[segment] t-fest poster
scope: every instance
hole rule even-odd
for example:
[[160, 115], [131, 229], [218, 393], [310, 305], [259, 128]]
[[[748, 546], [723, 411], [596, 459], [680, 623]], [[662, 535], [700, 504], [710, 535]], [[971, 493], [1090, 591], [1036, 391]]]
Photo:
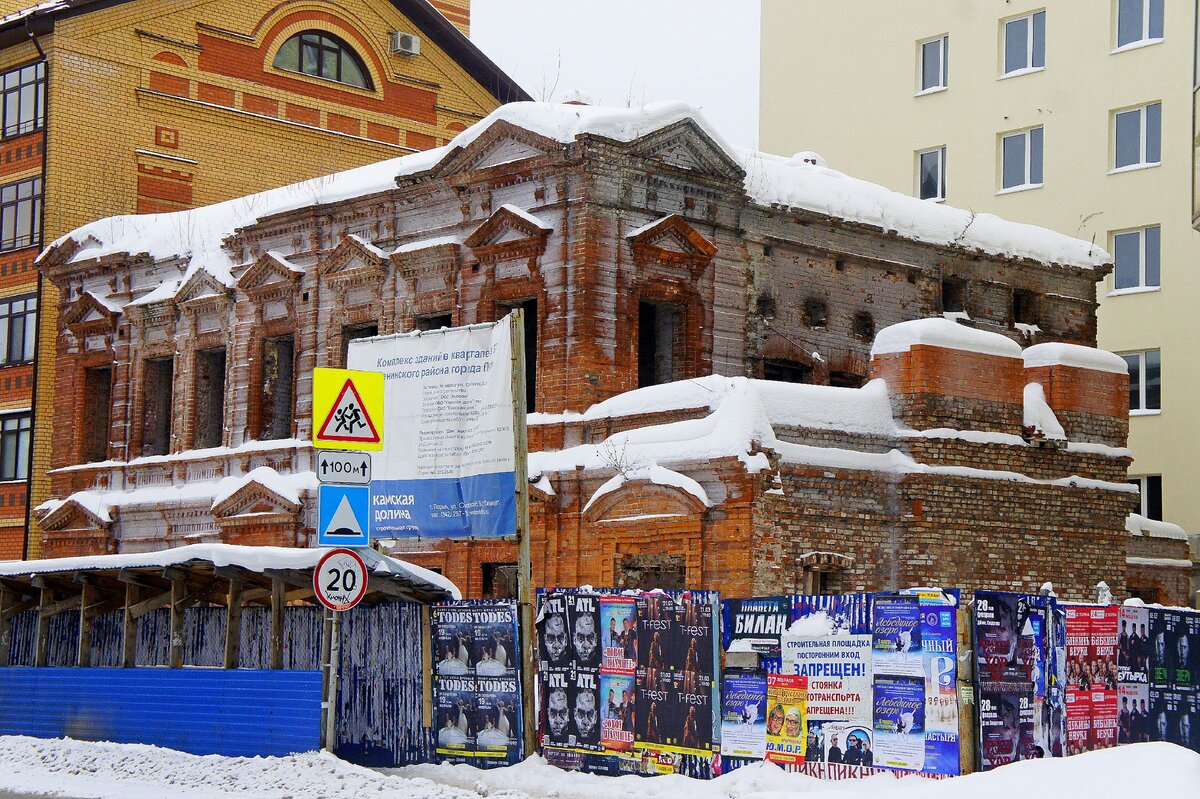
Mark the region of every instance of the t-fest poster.
[[[541, 594], [539, 616], [539, 668], [542, 745], [554, 762], [602, 773], [672, 770], [682, 756], [695, 755], [711, 760], [719, 733], [715, 716], [719, 694], [717, 660], [716, 595], [708, 592], [626, 594], [559, 591]], [[579, 758], [565, 757], [567, 752], [578, 753]]]
[[509, 601], [467, 601], [436, 604], [431, 611], [431, 639], [436, 659], [433, 682], [433, 701], [435, 712], [435, 748], [440, 761], [464, 762], [484, 768], [515, 763], [521, 758], [521, 702], [518, 666], [519, 650], [516, 604]]

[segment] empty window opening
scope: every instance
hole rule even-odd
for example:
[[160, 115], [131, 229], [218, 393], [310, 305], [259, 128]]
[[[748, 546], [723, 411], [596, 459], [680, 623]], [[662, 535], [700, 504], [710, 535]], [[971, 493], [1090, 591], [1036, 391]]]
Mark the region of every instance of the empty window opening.
[[373, 337], [378, 335], [378, 324], [366, 324], [368, 325], [348, 326], [343, 328], [342, 343], [342, 364], [347, 364], [348, 350], [350, 342], [359, 339]]
[[946, 313], [960, 313], [965, 311], [965, 284], [962, 280], [955, 278], [944, 278], [941, 282], [941, 312]]
[[842, 371], [830, 371], [829, 385], [834, 387], [861, 388], [865, 380], [864, 376], [852, 372]]
[[812, 383], [812, 367], [796, 361], [784, 360], [766, 360], [763, 364], [763, 378], [767, 380], [795, 383]]
[[814, 298], [810, 298], [805, 301], [804, 308], [805, 318], [810, 328], [822, 328], [826, 326], [827, 316], [827, 312], [826, 303], [822, 300]]
[[855, 315], [853, 323], [853, 332], [855, 336], [864, 339], [872, 339], [875, 332], [875, 325], [871, 314], [865, 312], [861, 312]]
[[642, 387], [666, 383], [677, 379], [676, 368], [678, 341], [680, 333], [680, 310], [673, 306], [639, 302], [638, 352], [638, 386]]
[[516, 563], [483, 563], [482, 568], [482, 584], [481, 597], [487, 599], [512, 599], [517, 598], [517, 582], [518, 568]]
[[292, 336], [264, 340], [262, 347], [261, 412], [258, 439], [284, 439], [292, 436], [294, 404], [294, 340]]
[[145, 360], [143, 368], [143, 392], [142, 441], [141, 454], [145, 456], [164, 455], [169, 453], [172, 412], [173, 358], [160, 358]]
[[226, 350], [222, 349], [197, 352], [195, 371], [195, 424], [194, 447], [199, 448], [219, 447], [223, 443], [225, 382], [226, 378]]
[[514, 309], [521, 309], [523, 313], [523, 330], [524, 346], [526, 411], [531, 412], [536, 411], [537, 381], [538, 327], [538, 303], [536, 299], [529, 299], [501, 306], [502, 312], [506, 314]]
[[84, 376], [81, 431], [81, 462], [94, 462], [106, 460], [108, 456], [112, 386], [112, 368], [108, 366], [84, 369]]
[[1038, 299], [1036, 293], [1026, 290], [1014, 290], [1012, 298], [1012, 319], [1015, 324], [1037, 325], [1039, 317], [1038, 310]]
[[685, 589], [686, 565], [682, 556], [646, 554], [648, 555], [627, 555], [621, 558], [617, 565], [616, 583], [619, 588], [635, 588], [648, 590], [658, 588], [665, 590], [681, 590]]
[[444, 327], [452, 327], [452, 314], [448, 313], [443, 314], [439, 314], [420, 316], [415, 319], [415, 329], [421, 331], [429, 331], [438, 330]]

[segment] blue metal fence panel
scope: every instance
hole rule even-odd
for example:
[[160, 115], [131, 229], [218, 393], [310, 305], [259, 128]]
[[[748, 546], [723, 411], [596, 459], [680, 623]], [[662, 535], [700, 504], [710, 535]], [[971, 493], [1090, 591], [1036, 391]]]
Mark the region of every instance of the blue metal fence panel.
[[6, 668], [0, 680], [0, 734], [20, 734], [47, 738], [67, 736], [79, 739], [152, 744], [198, 754], [218, 754], [234, 756], [281, 755], [320, 748], [321, 680], [320, 671], [270, 671], [138, 668], [134, 669], [84, 669], [52, 668]]

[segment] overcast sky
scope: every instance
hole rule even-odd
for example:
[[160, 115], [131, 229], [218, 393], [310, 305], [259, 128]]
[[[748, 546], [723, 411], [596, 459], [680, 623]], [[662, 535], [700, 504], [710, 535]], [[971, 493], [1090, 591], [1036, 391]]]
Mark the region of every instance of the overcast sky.
[[599, 104], [623, 106], [661, 100], [680, 100], [698, 106], [730, 143], [746, 146], [757, 145], [759, 52], [759, 0], [473, 0], [471, 7], [472, 40], [535, 99], [561, 100], [569, 91], [578, 90]]

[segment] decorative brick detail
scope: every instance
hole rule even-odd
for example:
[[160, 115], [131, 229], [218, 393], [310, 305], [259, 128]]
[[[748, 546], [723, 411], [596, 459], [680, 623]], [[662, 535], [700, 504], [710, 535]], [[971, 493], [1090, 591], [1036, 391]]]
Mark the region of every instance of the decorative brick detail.
[[358, 119], [331, 112], [327, 112], [327, 127], [331, 130], [356, 136], [362, 135], [362, 121]]
[[228, 107], [234, 107], [235, 103], [235, 93], [233, 89], [228, 88], [202, 82], [198, 82], [197, 87], [197, 95], [199, 100]]
[[242, 93], [242, 109], [248, 112], [265, 116], [275, 117], [279, 117], [279, 102], [273, 99], [249, 93]]
[[391, 144], [399, 144], [399, 129], [395, 127], [371, 122], [367, 122], [367, 136], [374, 140]]
[[184, 97], [190, 96], [189, 82], [187, 78], [154, 71], [150, 71], [149, 76], [149, 88], [154, 91]]
[[315, 127], [320, 127], [320, 111], [314, 108], [288, 103], [286, 103], [284, 117], [291, 121]]
[[156, 125], [155, 128], [155, 145], [172, 149], [178, 148], [180, 144], [179, 132], [177, 129]]
[[436, 138], [430, 135], [410, 130], [406, 132], [406, 139], [405, 143], [408, 147], [419, 150], [424, 150], [431, 149], [437, 145]]

